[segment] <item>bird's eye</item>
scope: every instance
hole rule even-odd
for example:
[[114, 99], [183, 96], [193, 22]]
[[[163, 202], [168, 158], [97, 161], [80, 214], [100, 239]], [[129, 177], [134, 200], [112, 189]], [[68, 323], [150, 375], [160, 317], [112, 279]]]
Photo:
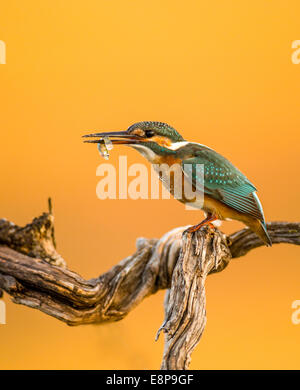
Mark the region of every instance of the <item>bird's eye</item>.
[[155, 132], [154, 134], [154, 131], [150, 130], [147, 130], [145, 133], [146, 137], [149, 138], [153, 136], [154, 136]]

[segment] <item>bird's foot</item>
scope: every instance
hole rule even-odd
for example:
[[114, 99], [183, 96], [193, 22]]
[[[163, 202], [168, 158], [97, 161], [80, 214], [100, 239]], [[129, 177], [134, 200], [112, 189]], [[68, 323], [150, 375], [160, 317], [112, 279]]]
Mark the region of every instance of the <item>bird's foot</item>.
[[200, 223], [201, 224], [196, 224], [198, 225], [191, 226], [184, 231], [184, 233], [190, 233], [190, 234], [195, 232], [199, 230], [203, 225], [204, 227], [204, 225]]
[[206, 225], [210, 226], [211, 229], [216, 230], [217, 228], [213, 223], [209, 223]]
[[197, 231], [202, 227], [206, 225], [209, 225], [214, 231], [216, 228], [212, 222], [218, 219], [215, 217], [210, 217], [208, 218], [207, 218], [198, 224], [193, 226], [191, 226], [184, 231], [184, 234], [189, 233], [193, 233]]

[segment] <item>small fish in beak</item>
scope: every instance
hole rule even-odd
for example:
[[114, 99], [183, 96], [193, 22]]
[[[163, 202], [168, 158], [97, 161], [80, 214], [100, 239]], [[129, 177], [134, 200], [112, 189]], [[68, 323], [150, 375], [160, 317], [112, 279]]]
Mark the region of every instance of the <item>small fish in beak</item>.
[[[103, 137], [103, 138], [98, 144], [97, 142], [97, 146], [100, 156], [107, 160], [109, 159], [109, 150], [111, 150], [113, 149], [113, 145], [109, 137], [105, 136], [107, 137]], [[101, 142], [102, 141], [104, 142]]]
[[[84, 141], [86, 143], [92, 143], [97, 144], [99, 154], [107, 160], [109, 159], [109, 152], [113, 147], [113, 145], [127, 145], [131, 146], [137, 144], [144, 138], [135, 134], [131, 134], [127, 131], [108, 132], [88, 134], [83, 136], [83, 138], [89, 138]], [[90, 138], [99, 138], [90, 140]]]

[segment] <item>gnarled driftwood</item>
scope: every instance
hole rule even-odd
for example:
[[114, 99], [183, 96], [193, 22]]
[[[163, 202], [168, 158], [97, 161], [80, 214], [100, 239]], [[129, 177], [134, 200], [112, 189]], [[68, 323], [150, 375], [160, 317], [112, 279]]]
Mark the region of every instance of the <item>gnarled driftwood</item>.
[[[71, 325], [111, 322], [120, 320], [147, 296], [161, 289], [167, 289], [165, 301], [165, 320], [158, 332], [165, 331], [165, 347], [161, 369], [188, 369], [191, 353], [199, 341], [206, 323], [205, 300], [205, 280], [208, 274], [222, 271], [232, 259], [244, 255], [249, 251], [263, 244], [257, 236], [246, 228], [227, 237], [217, 229], [213, 230], [206, 226], [194, 234], [184, 233], [186, 227], [177, 228], [167, 233], [160, 239], [149, 239], [141, 238], [137, 240], [137, 251], [132, 255], [124, 259], [107, 272], [92, 280], [85, 280], [79, 275], [67, 269], [65, 260], [57, 253], [54, 236], [54, 219], [49, 202], [49, 211], [22, 228], [4, 219], [0, 220], [0, 298], [2, 289], [11, 296], [13, 301], [39, 310]], [[273, 243], [282, 243], [300, 244], [300, 223], [271, 222], [267, 225]]]

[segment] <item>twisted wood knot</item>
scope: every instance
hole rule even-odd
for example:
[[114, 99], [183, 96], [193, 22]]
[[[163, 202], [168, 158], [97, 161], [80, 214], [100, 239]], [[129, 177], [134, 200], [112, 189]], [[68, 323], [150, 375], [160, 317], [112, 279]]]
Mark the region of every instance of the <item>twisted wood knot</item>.
[[54, 216], [49, 213], [43, 213], [40, 217], [34, 218], [32, 222], [22, 227], [21, 227], [10, 222], [5, 219], [0, 219], [0, 243], [6, 245], [19, 252], [34, 258], [39, 258], [54, 265], [66, 268], [66, 262], [56, 250], [56, 246], [54, 234]]

